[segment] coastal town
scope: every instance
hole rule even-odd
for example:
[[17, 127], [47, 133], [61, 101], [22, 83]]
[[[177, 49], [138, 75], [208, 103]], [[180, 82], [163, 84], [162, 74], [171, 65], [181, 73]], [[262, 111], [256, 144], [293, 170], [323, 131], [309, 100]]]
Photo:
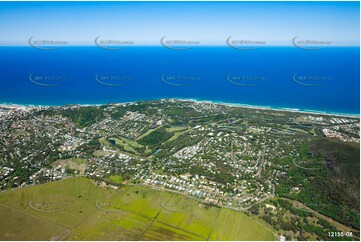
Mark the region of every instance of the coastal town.
[[[72, 105], [57, 107], [4, 105], [0, 106], [0, 184], [2, 191], [35, 185], [76, 176], [85, 176], [115, 189], [125, 186], [135, 184], [186, 195], [203, 203], [245, 212], [250, 211], [255, 205], [263, 203], [279, 195], [279, 187], [288, 186], [286, 191], [291, 197], [302, 193], [306, 186], [306, 180], [285, 184], [283, 179], [294, 169], [303, 170], [324, 169], [325, 165], [304, 150], [315, 139], [329, 139], [344, 143], [359, 144], [360, 121], [358, 117], [332, 115], [254, 108], [170, 99], [165, 100], [103, 105], [99, 106], [83, 105]], [[266, 203], [272, 209], [273, 205]]]
[[[246, 118], [237, 118], [234, 113], [235, 107], [210, 103], [177, 101], [173, 99], [158, 101], [166, 106], [172, 105], [179, 109], [183, 108], [195, 113], [195, 117], [186, 118], [181, 116], [167, 114], [160, 108], [142, 113], [138, 111], [125, 111], [121, 119], [114, 119], [110, 114], [100, 120], [99, 116], [94, 117], [92, 124], [86, 127], [81, 127], [60, 113], [83, 108], [78, 105], [55, 107], [4, 105], [0, 107], [1, 134], [0, 139], [2, 144], [0, 175], [2, 189], [12, 188], [66, 178], [71, 169], [73, 174], [105, 179], [114, 174], [125, 174], [123, 183], [140, 183], [172, 190], [206, 200], [217, 205], [243, 209], [264, 198], [273, 196], [278, 177], [286, 172], [288, 165], [279, 165], [272, 162], [277, 157], [300, 157], [296, 146], [302, 141], [297, 139], [298, 135], [315, 136], [320, 135], [338, 139], [342, 141], [360, 143], [359, 133], [360, 123], [358, 118], [350, 117], [289, 112], [290, 116], [283, 125], [263, 125], [252, 123]], [[145, 145], [137, 141], [165, 127], [165, 132], [172, 134], [165, 140], [156, 140], [156, 144]], [[135, 103], [127, 103], [92, 107], [106, 112], [118, 114], [117, 109], [135, 109], [141, 104]], [[16, 176], [15, 168], [19, 165], [34, 172], [25, 177]], [[91, 154], [84, 150], [84, 145], [98, 140], [95, 149]], [[267, 110], [272, 115], [282, 116], [283, 112]], [[77, 158], [80, 162], [67, 162], [60, 161]], [[216, 179], [221, 172], [223, 179]], [[210, 119], [209, 123], [204, 123], [204, 119]], [[260, 181], [259, 177], [268, 177]], [[48, 154], [55, 151], [56, 155]], [[79, 169], [82, 163], [84, 169]], [[37, 145], [43, 148], [38, 150]]]

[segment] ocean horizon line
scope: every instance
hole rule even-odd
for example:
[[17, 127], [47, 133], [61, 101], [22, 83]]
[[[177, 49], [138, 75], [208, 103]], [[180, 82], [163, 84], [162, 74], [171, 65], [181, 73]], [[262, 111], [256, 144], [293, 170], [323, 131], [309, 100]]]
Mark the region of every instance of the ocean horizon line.
[[[150, 47], [154, 48], [155, 47], [166, 48], [160, 44], [132, 44], [130, 45], [115, 45], [112, 47], [116, 47], [121, 46], [128, 49], [128, 48], [143, 47]], [[301, 48], [295, 46], [291, 44], [286, 44], [288, 45], [269, 45], [255, 46], [253, 45], [247, 46], [244, 48], [251, 47], [256, 47], [256, 49], [273, 48], [289, 48], [287, 47], [296, 48]], [[91, 47], [100, 48], [99, 46], [92, 44], [68, 44], [64, 45], [51, 45], [51, 47], [57, 47], [61, 48], [72, 47], [70, 48], [79, 47]], [[217, 47], [232, 48], [226, 44], [207, 44], [201, 45], [202, 44], [198, 45], [190, 46], [190, 49], [209, 47]], [[325, 46], [322, 46], [322, 49], [333, 48], [360, 48], [360, 45], [329, 45]], [[0, 44], [0, 48], [3, 47], [24, 47], [35, 48], [36, 50], [36, 47], [29, 45], [23, 44], [25, 45], [6, 45]], [[308, 47], [318, 47], [320, 46], [314, 45], [309, 45]]]

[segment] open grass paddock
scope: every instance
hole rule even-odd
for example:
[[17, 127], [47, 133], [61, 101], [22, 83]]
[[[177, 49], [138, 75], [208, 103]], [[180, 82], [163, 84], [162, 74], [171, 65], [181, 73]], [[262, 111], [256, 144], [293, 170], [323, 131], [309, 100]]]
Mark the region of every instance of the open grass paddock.
[[116, 190], [106, 187], [96, 186], [94, 181], [84, 178], [77, 177], [35, 186], [31, 186], [0, 193], [0, 240], [7, 240], [275, 240], [274, 234], [242, 213], [223, 208], [218, 208], [210, 206], [205, 206], [194, 200], [183, 195], [155, 190], [144, 186], [126, 186]]

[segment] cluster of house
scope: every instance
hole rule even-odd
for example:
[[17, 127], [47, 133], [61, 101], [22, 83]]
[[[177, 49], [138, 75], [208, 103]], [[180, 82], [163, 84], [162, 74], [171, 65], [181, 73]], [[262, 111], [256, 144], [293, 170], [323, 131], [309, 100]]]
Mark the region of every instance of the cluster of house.
[[360, 138], [350, 137], [344, 133], [342, 133], [332, 129], [324, 128], [322, 130], [325, 136], [339, 139], [340, 140], [346, 142], [355, 142], [359, 143], [360, 142]]
[[0, 179], [3, 179], [9, 175], [14, 171], [14, 168], [3, 166], [4, 167], [0, 167]]
[[45, 177], [49, 179], [50, 180], [59, 180], [65, 178], [67, 175], [65, 171], [65, 168], [59, 165], [59, 166], [56, 167], [52, 169], [46, 168], [42, 168], [38, 171], [33, 174], [29, 177], [30, 182], [32, 182], [39, 183], [38, 179], [40, 178], [38, 177]]
[[234, 209], [245, 208], [250, 206], [259, 201], [267, 196], [271, 195], [271, 189], [273, 189], [270, 184], [266, 193], [262, 184], [256, 191], [249, 194], [245, 192], [247, 188], [252, 186], [252, 183], [243, 180], [242, 187], [233, 189], [233, 192], [225, 191], [225, 185], [212, 181], [207, 180], [205, 176], [197, 176], [199, 175], [192, 176], [188, 174], [177, 176], [171, 176], [152, 173], [151, 175], [145, 176], [144, 184], [177, 192], [194, 197], [205, 202], [217, 205], [230, 207]]

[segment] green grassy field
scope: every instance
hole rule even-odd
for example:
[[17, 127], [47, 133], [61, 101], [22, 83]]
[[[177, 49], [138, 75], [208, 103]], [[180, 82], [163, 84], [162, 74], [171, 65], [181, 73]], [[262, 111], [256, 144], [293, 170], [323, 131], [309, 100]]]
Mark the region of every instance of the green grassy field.
[[148, 188], [136, 186], [129, 186], [122, 189], [118, 192], [104, 201], [105, 206], [102, 208], [113, 210], [111, 209], [123, 210], [142, 215], [148, 218], [154, 218], [162, 208], [161, 203], [164, 199], [168, 199], [171, 195], [170, 193], [158, 192]]
[[119, 186], [122, 182], [123, 181], [122, 176], [118, 175], [112, 175], [108, 177], [108, 180], [113, 183], [119, 184]]
[[239, 240], [240, 237], [243, 240], [275, 240], [275, 236], [269, 231], [262, 227], [258, 224], [242, 213], [235, 212], [231, 210], [226, 209], [222, 209], [218, 217], [211, 235], [209, 240]]
[[205, 238], [207, 238], [212, 229], [212, 225], [215, 220], [220, 209], [215, 207], [203, 208], [199, 204], [198, 202], [192, 199], [178, 194], [174, 194], [170, 200], [166, 203], [162, 204], [164, 209], [162, 210], [157, 219], [158, 220], [170, 225], [180, 227], [188, 231], [197, 231], [197, 234]]
[[188, 197], [174, 193], [155, 190], [144, 186], [127, 186], [117, 190], [111, 188], [96, 186], [94, 181], [84, 178], [77, 177], [49, 183], [42, 185], [28, 187], [0, 193], [0, 240], [160, 240], [270, 240], [274, 240], [273, 234], [262, 226], [252, 220], [242, 213], [226, 209], [206, 206]]
[[[130, 152], [138, 154], [138, 152], [134, 149], [139, 148], [143, 148], [143, 145], [138, 144], [136, 141], [133, 141], [122, 137], [116, 138], [118, 137], [112, 137], [108, 139], [108, 141], [111, 140], [115, 142], [115, 144], [116, 144], [124, 148], [124, 150]], [[107, 143], [110, 144], [110, 142]]]
[[169, 132], [175, 132], [184, 131], [188, 129], [188, 126], [171, 126], [170, 128], [166, 128], [166, 131]]
[[178, 137], [187, 132], [189, 131], [187, 130], [184, 131], [174, 132], [174, 134], [171, 138], [164, 142], [164, 143], [168, 143], [173, 141], [177, 139], [178, 139]]
[[52, 167], [54, 168], [58, 166], [58, 165], [65, 166], [71, 169], [77, 170], [82, 174], [83, 174], [86, 168], [86, 160], [81, 158], [72, 158], [70, 159], [62, 159], [58, 160], [53, 163], [52, 162]]
[[31, 215], [19, 210], [4, 205], [0, 205], [0, 222], [1, 226], [0, 231], [0, 240], [34, 240], [35, 238], [38, 240], [59, 240], [68, 234], [71, 230], [65, 227]]

